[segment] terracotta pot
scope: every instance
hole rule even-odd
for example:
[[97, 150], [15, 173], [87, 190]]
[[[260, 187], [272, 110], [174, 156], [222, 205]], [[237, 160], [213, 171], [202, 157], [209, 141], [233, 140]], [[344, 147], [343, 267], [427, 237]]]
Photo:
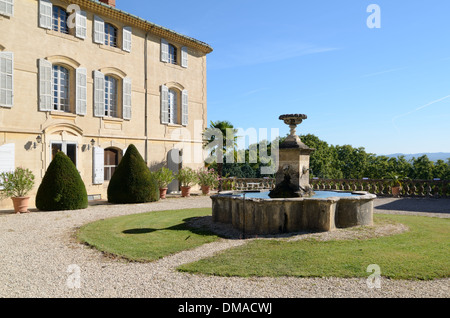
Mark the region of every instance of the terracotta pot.
[[191, 187], [185, 187], [183, 186], [181, 187], [182, 197], [190, 197], [190, 191]]
[[202, 185], [201, 187], [203, 195], [208, 195], [210, 192], [210, 186], [208, 186]]
[[160, 199], [166, 199], [166, 196], [168, 188], [161, 188], [159, 189], [160, 193]]
[[22, 213], [29, 213], [30, 211], [28, 210], [29, 202], [30, 197], [14, 197], [12, 198], [11, 198], [13, 202], [15, 213], [19, 214]]
[[396, 186], [392, 187], [392, 195], [396, 197], [399, 197], [400, 195], [401, 187], [399, 186]]

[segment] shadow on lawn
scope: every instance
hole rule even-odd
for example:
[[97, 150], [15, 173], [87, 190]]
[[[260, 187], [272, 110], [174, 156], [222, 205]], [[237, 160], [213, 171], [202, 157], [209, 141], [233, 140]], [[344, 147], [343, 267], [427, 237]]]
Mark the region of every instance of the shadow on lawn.
[[123, 234], [134, 235], [142, 235], [147, 234], [158, 231], [188, 231], [192, 233], [197, 235], [208, 236], [218, 236], [217, 234], [204, 227], [194, 227], [189, 225], [189, 222], [193, 221], [198, 219], [198, 217], [189, 218], [183, 219], [183, 223], [178, 224], [170, 227], [157, 229], [153, 228], [141, 228], [129, 229], [122, 231]]

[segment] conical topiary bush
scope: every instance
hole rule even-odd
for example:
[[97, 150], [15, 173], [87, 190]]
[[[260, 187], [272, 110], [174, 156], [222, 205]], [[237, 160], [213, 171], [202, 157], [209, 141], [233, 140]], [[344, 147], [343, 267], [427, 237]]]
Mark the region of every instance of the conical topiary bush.
[[159, 189], [157, 181], [150, 171], [142, 157], [134, 145], [130, 145], [120, 163], [116, 169], [110, 181], [108, 188], [108, 202], [117, 204], [140, 203], [159, 201]]
[[85, 185], [76, 167], [67, 155], [62, 152], [58, 152], [49, 166], [45, 175], [39, 187], [36, 197], [36, 207], [42, 211], [50, 211], [71, 210], [86, 209], [88, 206], [88, 198]]

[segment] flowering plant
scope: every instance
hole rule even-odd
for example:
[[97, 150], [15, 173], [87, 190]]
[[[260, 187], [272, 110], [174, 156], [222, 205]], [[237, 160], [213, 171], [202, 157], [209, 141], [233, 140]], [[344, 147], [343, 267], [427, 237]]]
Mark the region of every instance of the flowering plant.
[[176, 179], [180, 182], [182, 187], [189, 187], [196, 184], [198, 181], [197, 175], [193, 169], [188, 167], [187, 167], [180, 169], [178, 173], [176, 175]]
[[199, 184], [204, 186], [208, 186], [215, 187], [218, 185], [219, 179], [218, 173], [213, 169], [201, 168], [197, 171], [197, 175], [199, 180]]
[[3, 197], [25, 197], [32, 189], [34, 185], [35, 181], [34, 182], [35, 177], [32, 172], [28, 169], [18, 167], [12, 172], [6, 172], [0, 174], [0, 189], [3, 190], [0, 194]]

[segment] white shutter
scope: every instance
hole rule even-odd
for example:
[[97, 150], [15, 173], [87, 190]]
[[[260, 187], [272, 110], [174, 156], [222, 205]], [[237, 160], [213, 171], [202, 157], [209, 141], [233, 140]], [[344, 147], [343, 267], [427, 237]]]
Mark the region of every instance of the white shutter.
[[104, 44], [105, 42], [105, 25], [104, 20], [97, 16], [94, 16], [94, 42], [100, 44]]
[[76, 37], [83, 39], [86, 39], [87, 35], [87, 19], [86, 12], [80, 11], [76, 11], [76, 28], [75, 33]]
[[169, 109], [169, 91], [167, 86], [163, 85], [161, 87], [161, 123], [164, 124], [168, 124], [169, 122], [169, 115], [168, 111]]
[[46, 29], [52, 29], [52, 18], [53, 14], [52, 3], [48, 0], [39, 0], [39, 26]]
[[123, 119], [127, 120], [131, 120], [132, 112], [132, 82], [130, 78], [124, 78], [123, 81]]
[[94, 116], [99, 117], [104, 117], [105, 115], [105, 78], [104, 74], [98, 71], [94, 71]]
[[39, 111], [52, 111], [52, 98], [53, 100], [52, 91], [52, 64], [49, 60], [41, 59], [39, 61]]
[[0, 106], [5, 107], [13, 107], [13, 85], [14, 55], [12, 52], [0, 52]]
[[96, 185], [103, 184], [104, 182], [104, 149], [103, 149], [99, 147], [93, 147], [93, 184]]
[[123, 49], [124, 51], [131, 52], [132, 42], [132, 28], [130, 27], [124, 27], [123, 30]]
[[168, 42], [164, 39], [161, 39], [161, 61], [167, 63], [169, 59], [169, 46]]
[[183, 126], [187, 126], [188, 124], [188, 115], [189, 111], [188, 106], [188, 92], [187, 90], [183, 90], [182, 95], [182, 124]]
[[8, 16], [13, 16], [14, 14], [14, 0], [0, 0], [0, 14]]
[[181, 65], [182, 67], [187, 68], [188, 66], [188, 51], [187, 47], [182, 47], [181, 50], [181, 63], [182, 61]]
[[77, 68], [76, 71], [76, 111], [77, 115], [87, 115], [87, 70], [84, 68]]
[[[7, 145], [0, 146], [0, 173], [9, 172], [13, 172], [15, 169], [15, 144], [5, 144]], [[1, 178], [0, 180], [0, 184], [2, 182]], [[0, 187], [0, 191], [2, 189], [1, 185]]]

